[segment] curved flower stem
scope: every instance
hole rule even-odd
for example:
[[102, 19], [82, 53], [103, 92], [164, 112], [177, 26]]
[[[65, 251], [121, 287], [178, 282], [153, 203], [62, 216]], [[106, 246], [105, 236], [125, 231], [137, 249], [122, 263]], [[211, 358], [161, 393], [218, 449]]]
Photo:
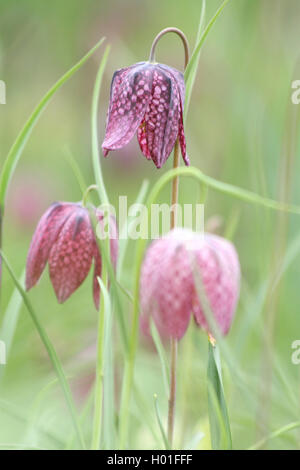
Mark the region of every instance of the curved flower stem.
[[85, 191], [83, 194], [82, 201], [83, 206], [86, 207], [88, 200], [89, 193], [94, 190], [98, 192], [98, 186], [94, 184], [95, 185], [90, 185]]
[[181, 38], [184, 48], [185, 56], [185, 60], [184, 67], [185, 69], [189, 61], [189, 48], [187, 39], [183, 32], [179, 29], [174, 27], [169, 27], [164, 29], [155, 37], [155, 38], [152, 44], [151, 50], [150, 53], [149, 62], [155, 62], [155, 51], [157, 44], [162, 37], [166, 34], [170, 32], [174, 32], [175, 33]]

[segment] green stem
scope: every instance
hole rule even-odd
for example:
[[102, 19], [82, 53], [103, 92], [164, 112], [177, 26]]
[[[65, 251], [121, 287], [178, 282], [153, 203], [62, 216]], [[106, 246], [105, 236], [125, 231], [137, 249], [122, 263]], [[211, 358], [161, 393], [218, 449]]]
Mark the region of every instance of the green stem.
[[[91, 447], [95, 450], [99, 449], [102, 425], [103, 403], [104, 398], [103, 379], [104, 368], [103, 364], [104, 352], [105, 316], [105, 302], [103, 293], [100, 297], [100, 305], [98, 319], [97, 353], [96, 368], [95, 398], [92, 443]], [[103, 204], [109, 204], [109, 201], [104, 182], [100, 160], [99, 152], [98, 129], [98, 107], [101, 84], [110, 49], [110, 46], [106, 46], [98, 71], [95, 82], [92, 101], [91, 118], [92, 148], [92, 157], [95, 180], [96, 181], [100, 202]], [[102, 271], [101, 276], [105, 289], [108, 285], [108, 273], [105, 261], [102, 265]], [[108, 262], [110, 257], [110, 248], [109, 237], [105, 242], [107, 254]], [[101, 254], [101, 245], [99, 240], [96, 240]]]
[[[104, 344], [105, 322], [105, 306], [104, 295], [101, 293], [100, 300], [99, 317], [98, 324], [97, 343], [96, 374], [95, 393], [94, 414], [93, 429], [91, 449], [94, 450], [98, 450], [100, 445], [101, 432], [102, 426], [103, 402], [103, 386], [104, 364], [103, 357], [104, 359]], [[107, 272], [105, 264], [104, 264], [101, 275], [103, 284], [106, 286], [107, 284]]]
[[96, 185], [91, 185], [84, 191], [82, 199], [82, 204], [85, 208], [87, 205], [89, 194], [91, 191], [96, 190], [98, 193], [98, 186]]
[[110, 51], [110, 46], [107, 46], [104, 52], [98, 71], [96, 78], [93, 95], [92, 104], [91, 120], [92, 140], [92, 157], [95, 180], [98, 187], [99, 197], [102, 204], [108, 204], [109, 201], [103, 178], [101, 165], [100, 162], [99, 150], [98, 131], [98, 107], [100, 92], [101, 84], [109, 53]]
[[[204, 188], [209, 187], [223, 193], [240, 199], [247, 202], [259, 205], [275, 210], [281, 210], [300, 215], [300, 207], [293, 205], [282, 204], [271, 199], [264, 198], [251, 192], [235, 186], [226, 183], [220, 182], [204, 174], [196, 168], [192, 167], [183, 167], [170, 170], [166, 173], [157, 181], [148, 197], [146, 205], [149, 219], [150, 213], [149, 209], [156, 200], [163, 188], [178, 175], [192, 177], [202, 184]], [[134, 374], [134, 366], [138, 337], [139, 309], [139, 285], [140, 271], [147, 240], [142, 238], [137, 241], [134, 282], [133, 318], [130, 339], [128, 360], [126, 361], [121, 400], [120, 417], [120, 449], [124, 448], [127, 440], [130, 397]]]

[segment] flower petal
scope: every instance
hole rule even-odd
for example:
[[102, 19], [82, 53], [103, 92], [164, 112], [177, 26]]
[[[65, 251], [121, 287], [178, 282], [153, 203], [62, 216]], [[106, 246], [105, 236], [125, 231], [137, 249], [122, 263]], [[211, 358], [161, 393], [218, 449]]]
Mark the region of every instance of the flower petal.
[[[240, 272], [240, 268], [237, 254], [233, 245], [228, 241], [218, 236], [214, 235], [206, 234], [203, 247], [195, 252], [197, 263], [201, 272], [202, 280], [207, 300], [216, 322], [220, 329], [220, 331], [223, 335], [227, 334], [232, 323], [239, 294]], [[204, 329], [209, 331], [208, 322], [203, 308], [195, 291], [193, 310], [196, 321], [196, 323]]]
[[60, 232], [59, 235], [50, 252], [49, 259], [49, 268], [50, 276], [58, 301], [62, 303], [79, 287], [86, 277], [90, 269], [94, 252], [94, 237], [87, 210], [79, 208], [70, 216]]
[[150, 152], [148, 148], [146, 130], [146, 125], [145, 120], [143, 120], [139, 127], [137, 132], [137, 136], [140, 148], [145, 157], [149, 160], [151, 160], [151, 156]]
[[[145, 114], [145, 131], [139, 130], [138, 137], [141, 148], [143, 152], [146, 156], [150, 155], [158, 169], [165, 163], [171, 152], [174, 146], [179, 133], [182, 100], [184, 100], [184, 84], [183, 75], [179, 72], [169, 67], [160, 65], [156, 65], [153, 77], [152, 93], [147, 110]], [[180, 83], [176, 80], [180, 79]], [[147, 142], [145, 144], [145, 137]]]
[[189, 260], [184, 245], [179, 241], [173, 238], [165, 237], [152, 243], [148, 249], [142, 267], [140, 285], [140, 294], [142, 314], [141, 321], [141, 328], [147, 334], [149, 331], [149, 318], [152, 317], [161, 336], [173, 337], [179, 339], [183, 336], [188, 326], [192, 309], [192, 299], [193, 285]]
[[110, 102], [105, 137], [102, 146], [105, 157], [108, 153], [108, 151], [117, 149], [126, 145], [131, 139], [137, 130], [144, 116], [150, 97], [152, 85], [152, 72], [153, 66], [142, 62], [131, 67], [122, 69], [116, 72], [113, 77], [111, 88]]
[[186, 144], [184, 131], [183, 118], [183, 113], [182, 106], [180, 110], [179, 125], [179, 134], [178, 134], [181, 151], [183, 159], [186, 165], [188, 166], [190, 165], [190, 161], [187, 155], [186, 150]]
[[147, 141], [147, 150], [158, 169], [162, 166], [166, 159], [164, 149], [165, 143], [169, 141], [169, 135], [168, 131], [169, 127], [169, 115], [173, 108], [174, 102], [172, 98], [172, 81], [164, 72], [155, 67], [153, 74], [153, 80], [151, 97], [145, 115], [145, 134]]
[[53, 203], [41, 218], [34, 233], [30, 246], [27, 259], [26, 272], [26, 289], [28, 290], [34, 286], [38, 281], [46, 265], [50, 251], [63, 225], [66, 221], [74, 208], [74, 204], [64, 203]]
[[[178, 136], [181, 149], [182, 156], [186, 165], [189, 166], [190, 162], [188, 157], [186, 153], [186, 144], [184, 132], [183, 116], [183, 112], [185, 99], [185, 87], [184, 78], [183, 74], [179, 71], [173, 68], [160, 64], [159, 67], [161, 68], [172, 77], [176, 84], [179, 94], [179, 109], [178, 113], [174, 119], [178, 118]], [[166, 153], [170, 153], [173, 147], [172, 146], [171, 150], [167, 149]], [[174, 129], [175, 132], [175, 126]]]
[[160, 68], [165, 72], [172, 76], [179, 89], [180, 96], [182, 107], [183, 108], [184, 108], [185, 96], [185, 86], [184, 77], [183, 73], [176, 69], [172, 67], [170, 67], [164, 64], [159, 64], [159, 68]]

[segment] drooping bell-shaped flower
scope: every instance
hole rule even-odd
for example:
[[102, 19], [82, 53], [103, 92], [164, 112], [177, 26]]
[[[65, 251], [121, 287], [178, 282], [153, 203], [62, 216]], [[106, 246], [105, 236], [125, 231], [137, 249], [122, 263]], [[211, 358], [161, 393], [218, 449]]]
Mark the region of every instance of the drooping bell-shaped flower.
[[[50, 278], [59, 303], [63, 303], [80, 286], [87, 276], [94, 261], [93, 296], [96, 307], [98, 309], [100, 290], [97, 277], [101, 275], [101, 257], [90, 219], [89, 211], [79, 203], [58, 202], [53, 204], [44, 214], [39, 222], [32, 239], [27, 259], [26, 272], [26, 290], [31, 289], [38, 281], [48, 261]], [[115, 221], [111, 217], [111, 237], [110, 246], [112, 263], [116, 265], [118, 249], [117, 231]], [[99, 223], [103, 223], [103, 213], [95, 209], [95, 213]]]
[[152, 317], [161, 335], [180, 339], [184, 334], [188, 326], [192, 313], [199, 326], [209, 332], [211, 323], [208, 318], [211, 314], [221, 334], [226, 335], [230, 328], [234, 315], [239, 294], [240, 276], [240, 267], [237, 253], [234, 247], [230, 242], [219, 236], [209, 234], [199, 235], [187, 229], [174, 229], [162, 238], [153, 242], [147, 250], [142, 266], [140, 284], [140, 300], [142, 315], [141, 323], [143, 331], [148, 333], [149, 323], [149, 318]]
[[105, 136], [102, 147], [105, 157], [109, 151], [122, 148], [131, 140], [136, 132], [141, 150], [148, 160], [152, 159], [157, 168], [161, 168], [169, 156], [178, 137], [179, 139], [182, 155], [186, 165], [190, 165], [186, 152], [186, 147], [183, 123], [183, 113], [185, 93], [185, 87], [183, 75], [180, 71], [166, 65], [148, 62], [141, 62], [129, 67], [116, 71], [112, 80], [110, 98]]

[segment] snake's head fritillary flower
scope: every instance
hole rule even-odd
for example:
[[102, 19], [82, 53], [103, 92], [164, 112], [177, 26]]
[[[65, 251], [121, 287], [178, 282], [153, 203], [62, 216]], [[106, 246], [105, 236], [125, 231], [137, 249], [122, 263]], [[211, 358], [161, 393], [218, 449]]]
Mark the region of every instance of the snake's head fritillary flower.
[[182, 155], [186, 165], [190, 165], [186, 152], [186, 147], [183, 123], [183, 115], [185, 88], [183, 73], [173, 68], [162, 64], [147, 62], [141, 62], [129, 67], [121, 69], [115, 72], [112, 81], [105, 137], [102, 146], [105, 157], [109, 151], [122, 148], [129, 142], [136, 132], [141, 150], [148, 160], [152, 159], [157, 168], [161, 168], [169, 156], [178, 137], [179, 139]]
[[[140, 297], [142, 314], [141, 325], [143, 332], [148, 333], [150, 315], [152, 317], [161, 335], [180, 339], [184, 334], [188, 326], [192, 313], [194, 316], [197, 324], [210, 333], [207, 317], [207, 307], [212, 314], [221, 334], [226, 335], [230, 328], [234, 315], [239, 294], [240, 274], [240, 267], [237, 253], [234, 247], [230, 242], [219, 236], [208, 234], [200, 235], [186, 229], [174, 229], [162, 238], [153, 242], [147, 250], [142, 266], [140, 284]], [[204, 292], [203, 296], [199, 295], [199, 279]]]
[[[98, 309], [100, 291], [97, 277], [101, 275], [101, 257], [93, 230], [88, 210], [79, 203], [58, 202], [53, 204], [44, 214], [39, 222], [32, 239], [28, 255], [26, 269], [26, 290], [31, 289], [38, 281], [48, 261], [50, 278], [59, 303], [66, 301], [75, 290], [80, 286], [87, 276], [94, 259], [94, 271], [93, 294], [95, 304]], [[110, 242], [112, 263], [116, 264], [118, 249], [115, 220], [111, 219], [112, 231], [112, 237]], [[96, 215], [101, 225], [104, 214], [95, 209]]]

